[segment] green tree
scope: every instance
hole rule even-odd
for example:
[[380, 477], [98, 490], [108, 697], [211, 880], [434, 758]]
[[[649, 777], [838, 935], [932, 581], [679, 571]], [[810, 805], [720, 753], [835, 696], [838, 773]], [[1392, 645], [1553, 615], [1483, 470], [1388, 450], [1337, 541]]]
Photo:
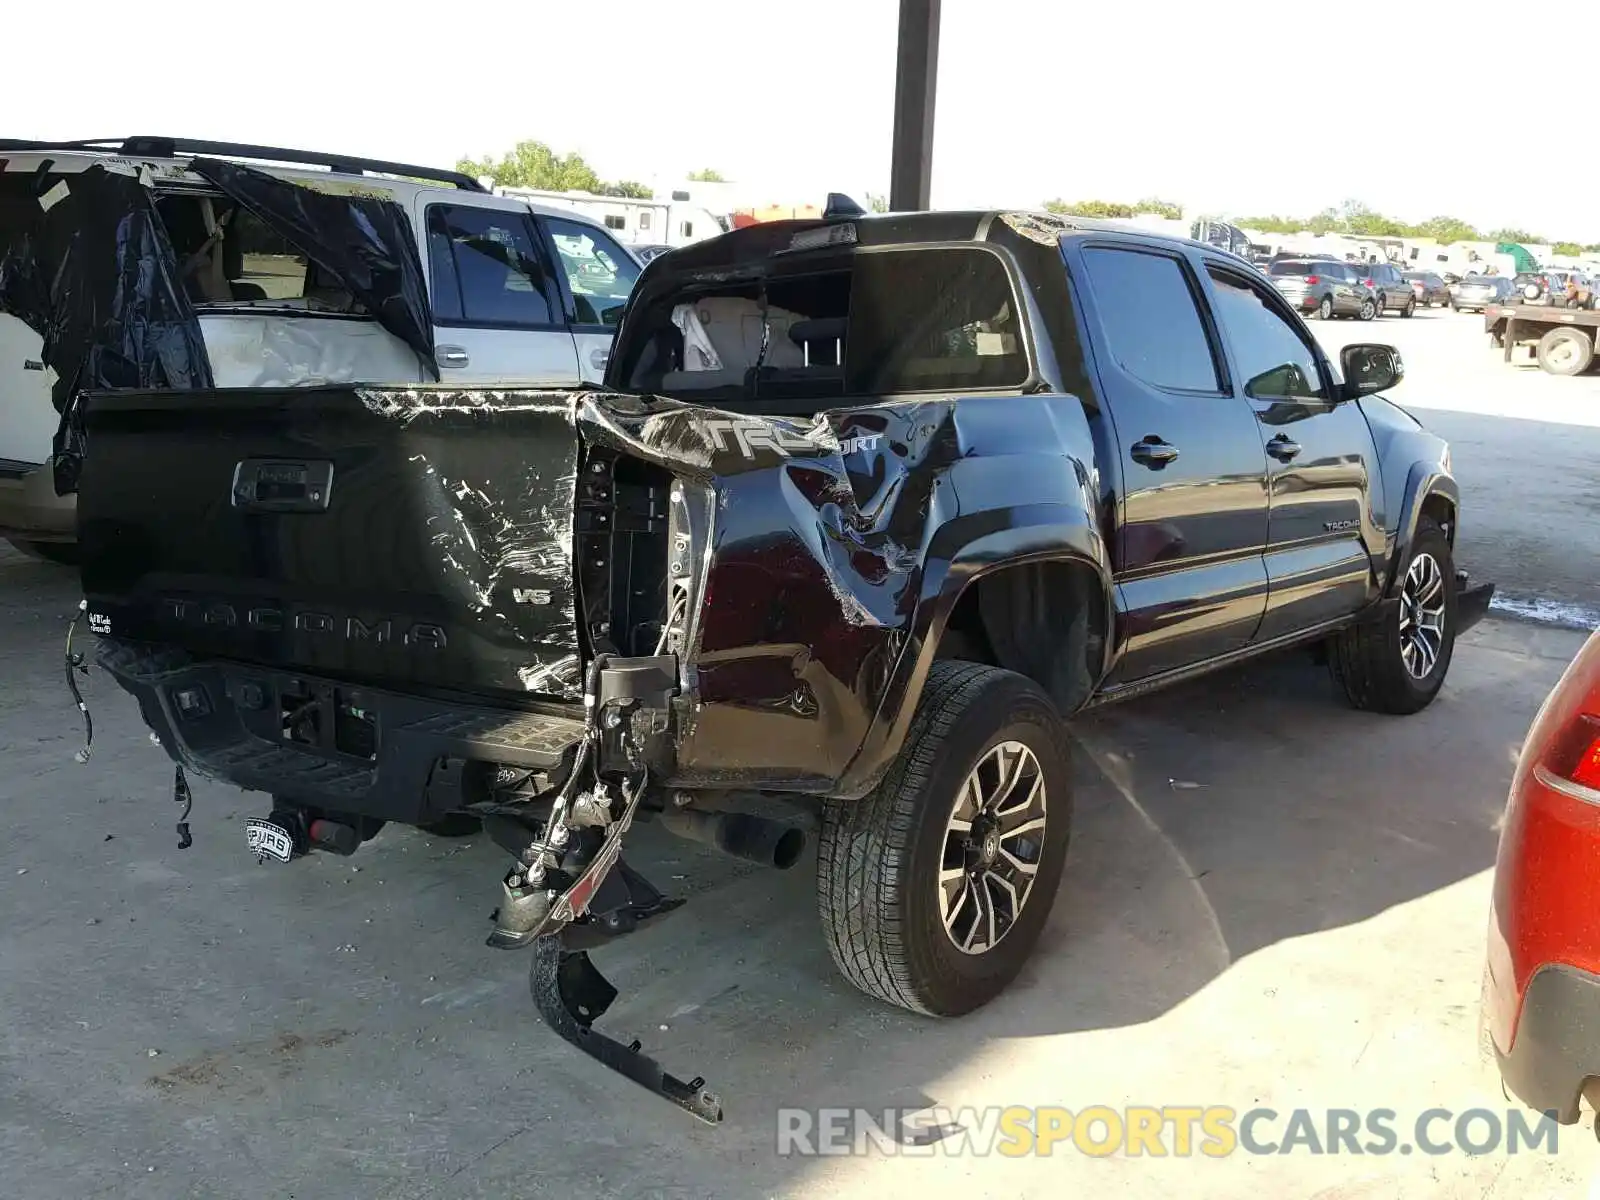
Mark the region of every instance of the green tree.
[[1441, 244], [1448, 244], [1459, 241], [1473, 241], [1484, 240], [1480, 232], [1468, 223], [1457, 218], [1448, 216], [1435, 216], [1413, 227], [1412, 232], [1414, 236], [1433, 238]]
[[1096, 200], [1080, 201], [1071, 203], [1056, 199], [1045, 202], [1044, 207], [1053, 213], [1093, 218], [1125, 218], [1134, 216], [1134, 206], [1126, 204]]
[[638, 199], [651, 199], [654, 194], [652, 189], [645, 184], [634, 181], [619, 181], [604, 184], [601, 189], [602, 194], [609, 196]]
[[557, 154], [545, 143], [524, 139], [498, 161], [487, 158], [480, 160], [465, 158], [458, 161], [456, 169], [476, 177], [489, 177], [495, 186], [536, 188], [543, 190], [600, 192], [602, 184], [599, 175], [575, 152], [564, 155]]
[[1585, 252], [1590, 253], [1600, 253], [1600, 243], [1586, 245], [1584, 248]]
[[1241, 227], [1272, 233], [1291, 233], [1306, 228], [1308, 221], [1296, 218], [1287, 218], [1275, 215], [1256, 217], [1242, 217], [1234, 218], [1231, 223]]
[[1313, 216], [1302, 226], [1319, 235], [1331, 232], [1343, 232], [1343, 218], [1339, 210], [1330, 207]]
[[888, 211], [888, 200], [882, 195], [868, 192], [867, 195], [867, 206], [870, 211], [876, 213], [884, 213]]
[[1150, 197], [1137, 202], [1133, 207], [1135, 213], [1145, 213], [1154, 214], [1168, 219], [1179, 220], [1184, 216], [1184, 210], [1180, 204], [1154, 197]]
[[689, 181], [698, 182], [726, 182], [725, 178], [718, 170], [711, 168], [705, 168], [697, 171], [690, 172], [687, 177]]
[[1541, 244], [1546, 240], [1537, 235], [1526, 231], [1514, 228], [1505, 228], [1489, 232], [1484, 240], [1500, 243]]
[[1552, 253], [1562, 256], [1575, 257], [1583, 253], [1584, 249], [1580, 244], [1573, 242], [1559, 242], [1552, 247]]

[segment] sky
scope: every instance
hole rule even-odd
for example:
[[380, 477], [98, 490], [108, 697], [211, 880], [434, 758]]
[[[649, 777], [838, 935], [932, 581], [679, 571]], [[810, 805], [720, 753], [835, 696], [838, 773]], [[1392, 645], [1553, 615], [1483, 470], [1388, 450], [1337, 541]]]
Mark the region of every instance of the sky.
[[[462, 155], [498, 154], [525, 137], [581, 154], [606, 178], [673, 178], [709, 166], [780, 203], [820, 203], [828, 191], [887, 193], [898, 0], [606, 0], [602, 3], [458, 0], [442, 6], [343, 0], [277, 0], [273, 5], [194, 3], [189, 0], [60, 0], [11, 7], [9, 44], [60, 51], [10, 55], [0, 81], [3, 135], [60, 139], [145, 133], [268, 144], [448, 166]], [[1556, 34], [1600, 31], [1592, 0], [1559, 0], [1482, 9], [1487, 25], [1462, 0], [1142, 2], [1138, 0], [943, 0], [933, 172], [934, 207], [1039, 206], [1045, 199], [1177, 199], [1189, 213], [1306, 215], [1351, 199], [1408, 222], [1449, 213], [1484, 228], [1515, 225], [1552, 238], [1600, 243], [1600, 144], [1591, 119], [1542, 130], [1523, 115], [1526, 99], [1547, 113], [1560, 87], [1522, 88], [1519, 62], [1578, 63], [1573, 106], [1594, 104], [1593, 48], [1568, 59]]]

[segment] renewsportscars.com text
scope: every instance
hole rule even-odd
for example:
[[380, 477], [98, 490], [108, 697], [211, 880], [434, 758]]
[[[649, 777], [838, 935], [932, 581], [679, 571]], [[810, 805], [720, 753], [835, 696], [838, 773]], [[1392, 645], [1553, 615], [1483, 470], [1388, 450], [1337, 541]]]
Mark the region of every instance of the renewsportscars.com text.
[[848, 1156], [875, 1152], [906, 1156], [1047, 1156], [1067, 1153], [1094, 1156], [1225, 1158], [1240, 1153], [1255, 1155], [1348, 1155], [1352, 1156], [1557, 1153], [1559, 1126], [1550, 1114], [1511, 1110], [1431, 1108], [1405, 1118], [1393, 1109], [1298, 1108], [1281, 1112], [1264, 1106], [1242, 1111], [1226, 1106], [1128, 1106], [1121, 1108], [1099, 1105], [1076, 1110], [1055, 1106], [868, 1110], [855, 1108], [779, 1109], [776, 1146], [778, 1156]]

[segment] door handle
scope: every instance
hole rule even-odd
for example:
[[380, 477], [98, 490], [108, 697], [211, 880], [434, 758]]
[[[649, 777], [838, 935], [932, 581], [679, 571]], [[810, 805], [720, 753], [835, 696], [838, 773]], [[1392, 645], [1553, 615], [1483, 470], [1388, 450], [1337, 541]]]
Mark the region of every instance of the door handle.
[[436, 357], [440, 367], [461, 368], [469, 365], [469, 355], [464, 348], [452, 345], [436, 346]]
[[590, 360], [593, 366], [599, 370], [604, 371], [609, 361], [609, 350], [595, 349], [590, 356]]
[[1293, 441], [1285, 434], [1279, 434], [1268, 442], [1266, 448], [1268, 454], [1282, 462], [1288, 463], [1301, 453], [1303, 447], [1298, 443]]
[[1179, 456], [1179, 450], [1155, 435], [1148, 435], [1131, 447], [1130, 454], [1135, 461], [1158, 469]]

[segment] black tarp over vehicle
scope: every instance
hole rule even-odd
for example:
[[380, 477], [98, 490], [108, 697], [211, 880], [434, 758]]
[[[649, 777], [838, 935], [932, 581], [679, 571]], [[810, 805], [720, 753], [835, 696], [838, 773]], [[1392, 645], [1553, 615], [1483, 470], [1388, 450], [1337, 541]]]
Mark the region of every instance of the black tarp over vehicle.
[[[78, 173], [53, 172], [48, 158], [37, 172], [0, 172], [0, 311], [15, 316], [42, 335], [44, 363], [58, 375], [52, 400], [62, 417], [54, 445], [54, 485], [60, 495], [75, 492], [85, 446], [74, 398], [87, 391], [210, 389], [215, 385], [196, 308], [182, 285], [180, 267], [148, 176], [95, 164]], [[429, 377], [437, 379], [431, 316], [420, 254], [407, 217], [399, 205], [378, 195], [322, 191], [219, 159], [195, 159], [190, 168], [295, 245], [366, 308], [384, 329], [412, 347]]]
[[338, 280], [388, 331], [412, 348], [437, 380], [432, 321], [421, 256], [408, 218], [398, 204], [378, 196], [319, 190], [248, 167], [216, 159], [196, 158], [189, 168], [209, 181], [307, 254], [316, 264]]
[[[83, 391], [211, 388], [213, 380], [195, 310], [179, 284], [174, 252], [155, 209], [153, 192], [135, 175], [95, 166], [74, 174], [0, 172], [0, 310], [21, 319], [43, 337], [43, 362], [57, 374], [52, 400], [59, 412], [69, 413], [72, 398]], [[75, 489], [82, 446], [66, 418], [56, 438], [56, 489], [64, 494]]]

